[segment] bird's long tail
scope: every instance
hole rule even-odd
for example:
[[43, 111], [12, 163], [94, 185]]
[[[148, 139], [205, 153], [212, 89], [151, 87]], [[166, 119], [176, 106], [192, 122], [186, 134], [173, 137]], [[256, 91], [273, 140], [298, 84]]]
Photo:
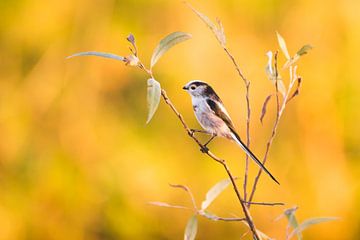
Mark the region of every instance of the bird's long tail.
[[276, 183], [280, 185], [280, 184], [276, 179], [266, 168], [260, 161], [251, 151], [241, 140], [237, 133], [232, 131], [232, 136], [236, 143], [244, 150], [246, 154], [252, 158], [258, 166], [268, 174]]

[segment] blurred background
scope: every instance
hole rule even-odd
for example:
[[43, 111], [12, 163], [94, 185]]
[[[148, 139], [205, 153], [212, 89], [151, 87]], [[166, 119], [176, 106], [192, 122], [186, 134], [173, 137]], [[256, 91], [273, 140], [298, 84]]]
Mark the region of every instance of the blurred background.
[[[114, 0], [75, 1], [31, 0], [1, 0], [0, 5], [0, 121], [0, 239], [182, 239], [185, 225], [192, 212], [147, 205], [148, 201], [159, 201], [190, 206], [190, 199], [182, 190], [169, 188], [168, 183], [184, 184], [191, 188], [199, 205], [211, 186], [226, 176], [223, 169], [213, 161], [200, 153], [199, 149], [185, 133], [180, 123], [167, 105], [161, 102], [158, 111], [150, 124], [146, 125], [146, 75], [139, 70], [113, 60], [90, 57], [65, 60], [66, 56], [76, 52], [95, 50], [125, 55], [129, 53], [126, 37], [130, 32], [135, 35], [142, 61], [148, 65], [153, 49], [161, 38], [174, 31], [184, 31], [192, 34], [194, 38], [171, 49], [155, 66], [154, 73], [190, 126], [198, 127], [191, 106], [190, 97], [180, 88], [191, 79], [203, 79], [211, 84], [222, 98], [241, 136], [245, 139], [245, 88], [229, 60], [210, 31], [181, 1], [157, 0], [118, 1]], [[251, 97], [252, 117], [251, 123], [252, 149], [259, 157], [263, 157], [274, 119], [276, 101], [271, 100], [263, 126], [259, 120], [263, 100], [274, 90], [264, 71], [267, 60], [265, 52], [278, 49], [275, 31], [279, 31], [285, 39], [291, 56], [307, 42], [315, 47], [311, 52], [300, 59], [298, 73], [304, 78], [300, 95], [288, 105], [269, 156], [268, 167], [281, 183], [278, 187], [267, 176], [262, 176], [254, 201], [285, 202], [285, 206], [276, 207], [254, 206], [252, 211], [257, 227], [273, 238], [284, 239], [287, 223], [285, 219], [274, 221], [287, 207], [300, 206], [297, 215], [299, 222], [311, 217], [332, 216], [340, 217], [338, 221], [313, 226], [304, 232], [305, 239], [357, 239], [360, 232], [360, 177], [360, 130], [359, 97], [360, 89], [358, 59], [360, 52], [360, 2], [355, 0], [336, 1], [308, 0], [283, 1], [279, 0], [211, 0], [190, 1], [193, 6], [213, 19], [218, 16], [224, 25], [229, 47], [251, 83]], [[240, 223], [213, 222], [200, 218], [199, 222], [198, 239], [238, 239], [247, 229]], [[234, 174], [242, 178], [244, 170], [244, 154], [236, 145], [219, 138], [210, 145], [214, 153], [228, 160]], [[209, 211], [224, 217], [241, 216], [241, 210], [230, 187], [210, 206]], [[251, 162], [250, 169], [251, 183], [258, 168]], [[284, 63], [284, 57], [280, 56], [280, 63]]]

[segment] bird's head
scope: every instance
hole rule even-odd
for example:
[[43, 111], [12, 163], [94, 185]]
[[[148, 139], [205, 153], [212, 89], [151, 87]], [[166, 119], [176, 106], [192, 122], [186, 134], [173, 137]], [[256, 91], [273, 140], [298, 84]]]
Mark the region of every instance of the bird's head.
[[182, 88], [185, 90], [193, 97], [205, 97], [214, 93], [213, 89], [205, 82], [198, 80], [193, 80], [189, 82]]

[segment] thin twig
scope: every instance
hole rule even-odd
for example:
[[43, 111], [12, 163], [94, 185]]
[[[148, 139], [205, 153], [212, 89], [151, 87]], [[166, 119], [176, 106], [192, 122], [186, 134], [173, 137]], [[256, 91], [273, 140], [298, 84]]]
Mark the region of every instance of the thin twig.
[[185, 186], [186, 185], [174, 184], [168, 184], [172, 187], [176, 188], [180, 188], [186, 191], [189, 195], [191, 199], [193, 206], [196, 211], [198, 210], [197, 207], [194, 196], [193, 195], [189, 187]]
[[[280, 106], [278, 99], [277, 102], [277, 113], [275, 121], [273, 127], [271, 135], [267, 143], [265, 154], [263, 159], [262, 164], [265, 165], [267, 158], [275, 136], [276, 135], [279, 122], [284, 111], [291, 91], [297, 79], [293, 76], [292, 72], [293, 68], [292, 66], [289, 67], [290, 75], [290, 81], [289, 86], [282, 102], [281, 107]], [[260, 168], [257, 175], [256, 175], [252, 190], [249, 198], [248, 201], [251, 202], [254, 196], [259, 179], [262, 173], [262, 169]], [[275, 61], [276, 87], [277, 97], [278, 95], [277, 80], [278, 76], [277, 61], [277, 56], [278, 50], [275, 55]], [[250, 208], [250, 205], [247, 206]]]
[[[240, 77], [243, 81], [245, 85], [246, 89], [246, 105], [247, 109], [246, 126], [246, 135], [247, 139], [246, 144], [249, 149], [250, 146], [250, 141], [251, 143], [250, 134], [250, 119], [251, 115], [250, 98], [250, 81], [245, 77], [235, 59], [231, 53], [229, 51], [227, 47], [224, 47], [223, 49], [231, 60], [234, 66]], [[244, 180], [243, 185], [244, 197], [245, 202], [247, 198], [247, 184], [248, 180], [249, 162], [249, 157], [246, 153], [245, 163]]]
[[244, 202], [248, 205], [257, 205], [272, 206], [285, 205], [284, 203], [278, 202], [271, 203], [265, 202]]
[[225, 221], [229, 222], [238, 221], [246, 221], [246, 218], [226, 218], [217, 216], [207, 213], [204, 211], [201, 210], [197, 212], [197, 214], [211, 220], [216, 221]]
[[[211, 152], [195, 137], [194, 132], [188, 126], [185, 121], [183, 117], [178, 111], [169, 98], [165, 90], [161, 88], [161, 93], [162, 97], [165, 102], [172, 110], [178, 118], [189, 136], [199, 145], [203, 153], [207, 155], [217, 162], [223, 166], [227, 173], [231, 181], [234, 190], [241, 206], [247, 222], [255, 240], [259, 240], [260, 238], [257, 232], [248, 208], [244, 202], [239, 191], [234, 178], [225, 160], [218, 157]], [[151, 70], [148, 69], [139, 61], [138, 67], [143, 70], [153, 78], [153, 74]], [[247, 81], [238, 67], [236, 67], [241, 77], [245, 82]], [[225, 50], [231, 57], [234, 63], [237, 65], [234, 58], [232, 56], [227, 50]]]
[[[232, 174], [227, 164], [226, 165], [226, 161], [218, 157], [211, 152], [209, 151], [204, 151], [204, 153], [223, 166], [227, 173], [231, 181], [233, 187], [241, 206], [247, 222], [251, 231], [252, 231], [255, 240], [256, 239], [260, 239], [257, 233], [256, 229], [249, 211], [241, 196], [239, 191], [235, 182], [235, 179]], [[168, 97], [165, 90], [163, 89], [162, 88], [161, 93], [163, 98], [166, 104], [170, 106], [170, 107], [177, 116], [180, 121], [190, 137], [199, 145], [201, 149], [205, 149], [205, 147], [195, 136], [193, 131], [189, 128], [185, 122], [184, 118], [182, 116], [177, 110]]]

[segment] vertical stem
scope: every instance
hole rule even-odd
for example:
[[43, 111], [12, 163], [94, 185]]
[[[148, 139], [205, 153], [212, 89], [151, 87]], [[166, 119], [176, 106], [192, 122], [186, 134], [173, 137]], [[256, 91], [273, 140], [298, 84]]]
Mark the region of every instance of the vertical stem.
[[[245, 77], [235, 59], [233, 56], [225, 46], [223, 49], [231, 60], [234, 66], [240, 77], [243, 81], [245, 85], [246, 89], [246, 105], [247, 109], [246, 126], [246, 133], [247, 139], [246, 144], [249, 149], [250, 146], [250, 141], [251, 143], [250, 134], [250, 119], [251, 115], [250, 100], [250, 81], [247, 79]], [[246, 153], [245, 164], [244, 181], [243, 183], [244, 199], [246, 202], [247, 198], [247, 184], [248, 180], [249, 162], [249, 157]]]
[[[278, 90], [277, 83], [278, 77], [277, 62], [277, 56], [278, 50], [275, 55], [275, 66], [276, 82], [277, 104], [277, 114], [273, 127], [271, 135], [267, 143], [265, 154], [262, 162], [264, 166], [265, 165], [269, 152], [278, 128], [279, 122], [284, 111], [291, 91], [295, 83], [296, 79], [293, 75], [292, 73], [293, 67], [291, 66], [289, 67], [290, 75], [290, 83], [286, 93], [282, 102], [282, 105], [280, 106], [278, 98]], [[255, 179], [251, 193], [249, 198], [248, 201], [251, 202], [254, 196], [259, 179], [262, 173], [262, 169], [259, 169], [258, 173]], [[250, 208], [250, 206], [248, 203], [248, 207]]]

